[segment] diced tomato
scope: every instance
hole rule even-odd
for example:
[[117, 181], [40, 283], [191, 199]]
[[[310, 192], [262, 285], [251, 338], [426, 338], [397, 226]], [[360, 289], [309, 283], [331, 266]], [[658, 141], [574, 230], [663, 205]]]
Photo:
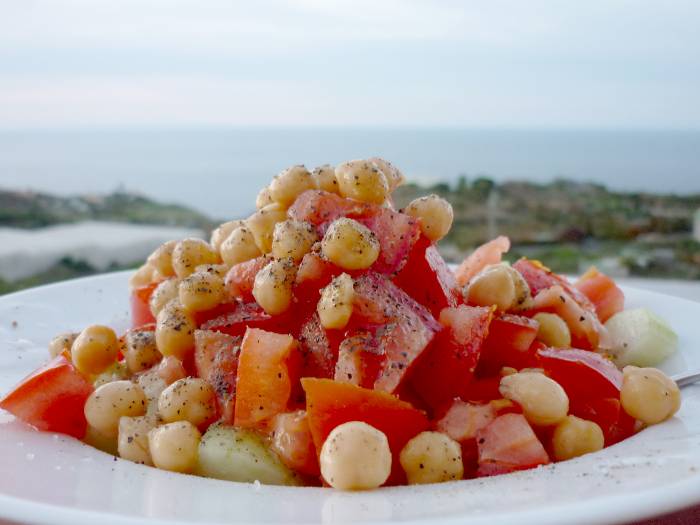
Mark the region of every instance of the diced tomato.
[[570, 413], [580, 418], [592, 421], [598, 424], [603, 432], [605, 439], [605, 446], [609, 446], [629, 437], [635, 433], [635, 419], [627, 414], [622, 408], [620, 401], [616, 398], [595, 398], [581, 402], [573, 401], [570, 407]]
[[374, 232], [380, 244], [380, 252], [378, 258], [371, 269], [380, 273], [392, 275], [401, 270], [420, 234], [420, 227], [416, 219], [408, 215], [384, 207], [374, 206], [368, 214], [355, 218]]
[[477, 450], [476, 435], [477, 431], [485, 427], [496, 418], [496, 411], [490, 403], [484, 404], [472, 404], [459, 400], [455, 400], [442, 418], [436, 421], [434, 425], [436, 430], [446, 434], [456, 441], [460, 443], [462, 451], [462, 460], [464, 465], [465, 477], [472, 477], [476, 471], [478, 454]]
[[151, 295], [159, 283], [153, 283], [133, 289], [130, 296], [132, 328], [140, 327], [147, 324], [155, 322], [155, 319], [151, 312], [149, 302]]
[[585, 309], [560, 285], [556, 285], [541, 291], [534, 297], [531, 308], [528, 313], [533, 314], [537, 312], [548, 312], [557, 314], [565, 321], [571, 333], [572, 346], [589, 350], [593, 350], [606, 343], [607, 331], [600, 322], [594, 311]]
[[195, 330], [195, 364], [197, 376], [207, 381], [215, 390], [222, 420], [226, 423], [233, 423], [234, 419], [237, 371], [241, 340], [241, 336], [235, 337], [224, 333], [207, 330]]
[[539, 324], [534, 320], [530, 318], [508, 314], [502, 314], [492, 320], [489, 329], [488, 336], [484, 342], [477, 370], [480, 375], [487, 375], [498, 374], [503, 366], [509, 366], [518, 369], [534, 366], [537, 360], [536, 356], [531, 350], [536, 337]]
[[169, 385], [180, 379], [186, 378], [188, 374], [182, 362], [174, 356], [166, 356], [156, 365], [151, 369], [168, 385]]
[[300, 473], [311, 476], [320, 476], [320, 471], [318, 458], [305, 409], [297, 411], [279, 414], [272, 419], [271, 426], [272, 430], [271, 434], [272, 448], [288, 467]]
[[481, 403], [496, 400], [502, 397], [499, 390], [501, 375], [485, 377], [476, 377], [466, 383], [461, 389], [459, 395], [464, 400], [476, 403]]
[[421, 304], [428, 307], [433, 315], [437, 317], [443, 308], [457, 306], [461, 301], [461, 295], [454, 274], [442, 257], [434, 244], [425, 237], [421, 237], [413, 248], [404, 267], [396, 277], [395, 282], [412, 297]]
[[301, 303], [310, 303], [315, 307], [319, 299], [321, 289], [330, 283], [333, 278], [341, 273], [342, 270], [329, 261], [325, 260], [318, 253], [310, 252], [305, 255], [300, 263], [296, 276], [294, 291], [294, 295]]
[[40, 430], [67, 434], [81, 439], [85, 434], [87, 424], [84, 414], [85, 402], [93, 390], [92, 384], [81, 374], [77, 371], [71, 362], [68, 355], [65, 353], [58, 356], [26, 377], [11, 391], [0, 400], [0, 407], [14, 415], [19, 419]]
[[293, 402], [300, 371], [300, 356], [296, 341], [291, 336], [269, 332], [253, 328], [249, 328], [244, 335], [239, 356], [237, 374], [237, 385], [234, 422], [237, 426], [248, 427], [260, 427], [277, 414], [288, 410]]
[[370, 206], [361, 202], [344, 198], [332, 193], [320, 190], [308, 190], [297, 197], [294, 203], [288, 210], [288, 216], [292, 219], [300, 221], [305, 221], [317, 226], [327, 223], [341, 217], [352, 215], [363, 215]]
[[358, 330], [342, 341], [339, 347], [337, 363], [335, 369], [334, 377], [336, 381], [349, 383], [366, 388], [373, 388], [377, 379], [382, 372], [386, 359], [381, 335], [376, 334], [368, 330]]
[[593, 312], [595, 308], [585, 295], [576, 288], [564, 277], [553, 272], [539, 261], [523, 258], [513, 263], [513, 268], [517, 270], [528, 284], [533, 297], [537, 295], [542, 291], [558, 285], [579, 304], [584, 309]]
[[434, 411], [443, 405], [461, 394], [470, 382], [479, 359], [482, 346], [486, 338], [494, 309], [483, 307], [473, 307], [462, 305], [455, 308], [445, 308], [440, 315], [440, 322], [444, 328], [413, 371], [411, 382], [414, 389]]
[[579, 290], [593, 303], [596, 312], [601, 322], [605, 323], [610, 317], [624, 309], [624, 305], [625, 299], [622, 291], [610, 277], [599, 272], [595, 267], [592, 267], [573, 285]]
[[465, 286], [469, 281], [473, 277], [488, 265], [500, 263], [502, 259], [502, 255], [510, 250], [510, 241], [508, 237], [500, 236], [480, 246], [462, 262], [455, 272], [456, 279], [459, 286]]
[[319, 453], [328, 434], [339, 425], [351, 421], [362, 421], [382, 431], [387, 437], [393, 457], [391, 474], [388, 484], [396, 484], [406, 479], [399, 461], [400, 451], [411, 438], [430, 427], [426, 415], [409, 404], [385, 392], [361, 388], [351, 384], [325, 379], [304, 378], [301, 383], [306, 393], [308, 422], [316, 449]]
[[246, 302], [254, 300], [252, 293], [255, 277], [260, 270], [270, 263], [270, 259], [266, 256], [261, 256], [254, 259], [233, 265], [225, 277], [225, 285], [230, 297], [239, 299]]
[[337, 358], [339, 340], [342, 336], [334, 331], [327, 331], [321, 326], [318, 314], [314, 313], [302, 326], [299, 333], [299, 341], [301, 354], [303, 359], [301, 377], [315, 377], [330, 378], [334, 376]]
[[240, 336], [244, 334], [247, 327], [274, 329], [282, 324], [279, 319], [273, 317], [266, 313], [255, 302], [249, 303], [236, 302], [230, 304], [235, 305], [229, 312], [204, 322], [200, 326], [201, 329], [221, 332], [233, 336]]
[[374, 388], [392, 393], [396, 391], [414, 362], [425, 350], [441, 328], [427, 309], [418, 303], [384, 276], [372, 272], [368, 272], [355, 280], [354, 290], [353, 317], [358, 321], [376, 325], [373, 332], [379, 343], [383, 357], [382, 369], [374, 384]]
[[620, 391], [622, 384], [622, 372], [609, 360], [594, 352], [576, 349], [563, 350], [553, 349], [547, 349], [538, 351], [540, 365], [550, 377], [559, 383], [567, 393], [570, 399], [580, 402], [596, 398], [612, 398], [619, 399]]
[[523, 415], [519, 414], [506, 414], [496, 418], [488, 425], [477, 432], [478, 462], [479, 466], [478, 475], [486, 476], [522, 470], [549, 463], [549, 458], [545, 449]]

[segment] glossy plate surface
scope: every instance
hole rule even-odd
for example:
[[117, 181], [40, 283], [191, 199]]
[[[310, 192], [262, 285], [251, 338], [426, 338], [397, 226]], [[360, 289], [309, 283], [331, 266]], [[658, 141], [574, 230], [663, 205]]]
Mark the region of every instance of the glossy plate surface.
[[[644, 518], [700, 503], [700, 386], [691, 386], [683, 390], [683, 408], [674, 420], [646, 430], [620, 444], [576, 460], [511, 475], [428, 486], [392, 488], [363, 493], [339, 493], [329, 489], [271, 487], [218, 481], [165, 472], [117, 459], [64, 436], [35, 432], [0, 410], [0, 519], [29, 523], [78, 525], [100, 523], [279, 523], [419, 523], [520, 524], [589, 524], [617, 523]], [[105, 323], [124, 330], [128, 320], [127, 273], [119, 273], [47, 286], [0, 298], [0, 394], [9, 390], [14, 383], [46, 359], [45, 343], [59, 331], [76, 330], [90, 323]], [[680, 336], [681, 352], [662, 366], [667, 373], [677, 373], [687, 368], [700, 368], [700, 304], [635, 289], [625, 289], [628, 307], [647, 306], [669, 320]]]

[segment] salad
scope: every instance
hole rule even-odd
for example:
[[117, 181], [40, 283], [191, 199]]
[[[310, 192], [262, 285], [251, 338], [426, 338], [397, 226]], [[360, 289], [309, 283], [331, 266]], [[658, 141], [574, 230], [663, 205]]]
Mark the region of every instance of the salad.
[[64, 433], [123, 459], [172, 471], [234, 481], [287, 485], [329, 486], [345, 490], [370, 489], [386, 485], [434, 483], [509, 473], [596, 452], [675, 415], [681, 404], [677, 384], [654, 367], [675, 351], [678, 339], [667, 323], [646, 309], [624, 310], [624, 294], [612, 279], [593, 268], [573, 283], [535, 260], [504, 261], [510, 242], [501, 236], [479, 247], [453, 270], [442, 258], [435, 244], [447, 234], [453, 221], [452, 205], [435, 194], [416, 199], [400, 211], [393, 206], [392, 191], [405, 181], [402, 172], [384, 159], [371, 158], [308, 170], [296, 165], [281, 172], [258, 194], [255, 213], [244, 220], [227, 221], [213, 231], [210, 242], [192, 238], [168, 242], [156, 249], [130, 280], [132, 327], [122, 334], [99, 324], [55, 337], [49, 344], [50, 361], [29, 375], [0, 400], [0, 407], [39, 430]]

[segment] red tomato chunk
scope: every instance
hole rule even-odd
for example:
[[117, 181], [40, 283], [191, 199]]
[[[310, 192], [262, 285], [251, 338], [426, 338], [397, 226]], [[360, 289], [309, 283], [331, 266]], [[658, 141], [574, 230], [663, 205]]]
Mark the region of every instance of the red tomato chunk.
[[503, 366], [513, 367], [519, 369], [536, 365], [537, 359], [532, 347], [539, 325], [536, 321], [530, 318], [508, 314], [503, 314], [492, 319], [489, 329], [488, 336], [484, 342], [477, 371], [483, 375], [498, 374]]
[[131, 290], [130, 302], [131, 306], [132, 329], [155, 322], [155, 319], [151, 312], [149, 302], [151, 295], [159, 283], [153, 283]]
[[478, 475], [487, 476], [527, 469], [549, 463], [549, 458], [544, 447], [523, 415], [510, 413], [500, 416], [485, 427], [477, 432], [476, 436], [478, 451]]
[[580, 291], [593, 303], [596, 312], [601, 322], [605, 323], [610, 317], [624, 309], [624, 294], [611, 278], [601, 273], [596, 268], [591, 268], [575, 283], [575, 287]]
[[67, 434], [81, 439], [85, 434], [87, 424], [84, 415], [84, 404], [93, 390], [92, 384], [75, 369], [66, 353], [58, 356], [26, 377], [10, 392], [0, 400], [0, 408], [6, 410], [25, 422], [40, 430]]
[[207, 330], [195, 330], [195, 364], [197, 376], [206, 380], [215, 390], [222, 421], [232, 423], [234, 419], [237, 368], [241, 341], [241, 337], [235, 337], [224, 333]]

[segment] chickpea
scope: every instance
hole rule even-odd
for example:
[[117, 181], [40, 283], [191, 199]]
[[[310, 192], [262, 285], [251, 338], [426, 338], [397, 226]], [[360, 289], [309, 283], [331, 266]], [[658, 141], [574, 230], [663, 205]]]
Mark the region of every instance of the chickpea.
[[312, 177], [314, 178], [317, 188], [324, 191], [337, 194], [339, 193], [339, 188], [335, 173], [335, 169], [330, 165], [326, 164], [315, 168], [312, 173]]
[[157, 348], [155, 334], [153, 330], [144, 330], [134, 329], [127, 332], [124, 338], [123, 352], [127, 369], [131, 373], [141, 372], [154, 366], [163, 358]]
[[506, 263], [501, 263], [488, 266], [471, 279], [465, 291], [465, 298], [469, 304], [480, 306], [495, 306], [502, 311], [516, 310], [524, 308], [528, 305], [530, 298], [530, 292], [529, 287], [520, 274]]
[[419, 484], [436, 483], [462, 479], [464, 472], [460, 444], [445, 434], [438, 432], [425, 431], [412, 438], [404, 447], [400, 454], [400, 462], [406, 474], [409, 484]]
[[398, 187], [405, 183], [405, 177], [401, 171], [391, 163], [388, 161], [379, 157], [372, 157], [367, 160], [375, 164], [384, 174], [387, 180], [389, 188], [389, 192], [393, 192]]
[[260, 209], [270, 204], [274, 203], [269, 187], [265, 187], [261, 189], [256, 198], [256, 209]]
[[197, 327], [194, 319], [191, 315], [177, 300], [173, 300], [166, 305], [159, 313], [156, 319], [156, 325], [155, 334], [158, 351], [165, 356], [173, 356], [182, 360], [192, 351], [194, 344], [194, 331]]
[[359, 270], [368, 268], [377, 260], [380, 250], [380, 245], [375, 234], [366, 227], [353, 219], [341, 218], [336, 220], [330, 225], [323, 238], [321, 246], [322, 254], [333, 263], [346, 270]]
[[227, 265], [231, 266], [260, 256], [261, 252], [250, 229], [244, 226], [241, 226], [232, 231], [229, 236], [225, 239], [221, 245], [220, 252], [222, 259]]
[[120, 457], [131, 461], [137, 463], [148, 465], [153, 464], [151, 459], [148, 440], [148, 434], [156, 425], [156, 417], [146, 415], [135, 417], [124, 416], [119, 419], [118, 432], [118, 453]]
[[379, 204], [383, 204], [389, 194], [389, 187], [386, 176], [373, 162], [364, 160], [355, 160], [339, 164], [335, 170], [341, 196], [355, 199], [364, 202]]
[[270, 194], [273, 200], [285, 207], [289, 207], [296, 199], [300, 194], [308, 190], [316, 189], [316, 183], [310, 172], [302, 165], [296, 165], [284, 170], [274, 177], [269, 187]]
[[48, 345], [49, 357], [54, 358], [66, 351], [70, 353], [72, 345], [79, 334], [74, 332], [66, 332], [58, 335], [52, 338]]
[[265, 312], [271, 315], [277, 315], [286, 311], [292, 303], [292, 288], [295, 280], [296, 268], [291, 257], [286, 259], [274, 260], [258, 272], [255, 278], [252, 292], [255, 299]]
[[223, 263], [224, 264], [206, 264], [200, 265], [195, 268], [195, 273], [202, 273], [211, 274], [219, 277], [223, 279], [228, 272], [230, 268], [227, 264]]
[[196, 267], [202, 264], [215, 264], [219, 262], [219, 256], [208, 243], [200, 239], [192, 238], [188, 238], [177, 243], [172, 252], [172, 265], [178, 278], [183, 278], [194, 272]]
[[105, 384], [96, 389], [88, 398], [85, 404], [84, 411], [88, 424], [107, 437], [117, 437], [119, 420], [123, 416], [140, 416], [146, 413], [146, 397], [140, 386], [128, 380], [122, 380]]
[[676, 383], [661, 371], [654, 368], [640, 368], [633, 366], [626, 366], [623, 370], [623, 382], [620, 397], [621, 404], [626, 413], [648, 425], [660, 423], [673, 416], [680, 408], [681, 400], [680, 391]]
[[162, 310], [167, 303], [178, 297], [178, 292], [180, 280], [175, 278], [171, 278], [161, 282], [156, 286], [149, 299], [149, 307], [151, 312], [154, 317], [157, 317], [158, 313]]
[[302, 259], [305, 254], [309, 252], [314, 244], [319, 239], [313, 224], [292, 220], [286, 220], [276, 224], [273, 231], [272, 244], [272, 254], [275, 258], [280, 259], [290, 257], [297, 263]]
[[192, 472], [196, 466], [198, 458], [198, 449], [201, 438], [199, 430], [188, 421], [180, 421], [163, 425], [151, 430], [148, 434], [149, 451], [154, 465], [158, 468], [175, 472], [188, 473]]
[[165, 422], [172, 422], [185, 420], [197, 426], [211, 420], [216, 414], [215, 389], [206, 381], [200, 378], [188, 377], [174, 382], [161, 393], [158, 402], [158, 413]]
[[537, 339], [548, 346], [560, 348], [570, 348], [571, 344], [571, 335], [569, 327], [563, 319], [555, 314], [542, 312], [537, 314], [533, 317], [539, 324], [537, 335]]
[[150, 284], [158, 279], [158, 272], [149, 264], [145, 264], [140, 267], [130, 276], [129, 285], [131, 289], [139, 288]]
[[213, 308], [223, 301], [226, 296], [224, 284], [224, 280], [215, 273], [200, 272], [196, 272], [183, 279], [180, 283], [178, 295], [180, 304], [189, 312], [196, 312], [205, 311]]
[[599, 425], [593, 422], [569, 415], [556, 426], [553, 434], [552, 441], [555, 459], [559, 461], [567, 460], [576, 457], [601, 450], [604, 446], [604, 435]]
[[222, 244], [235, 229], [244, 225], [244, 221], [240, 220], [233, 220], [221, 224], [211, 232], [210, 244], [215, 251], [220, 252]]
[[354, 285], [353, 280], [348, 274], [343, 273], [332, 280], [321, 292], [321, 297], [317, 305], [317, 310], [320, 320], [322, 326], [327, 329], [342, 329], [347, 325], [353, 312]]
[[106, 326], [98, 325], [93, 325], [84, 329], [77, 337], [73, 343], [71, 350], [72, 361], [77, 369], [84, 374], [88, 375], [93, 374], [98, 374], [104, 370], [110, 365], [115, 362], [119, 351], [119, 344], [115, 331]]
[[420, 227], [423, 234], [429, 239], [436, 242], [446, 236], [451, 227], [454, 216], [452, 207], [450, 203], [444, 199], [434, 194], [422, 197], [413, 200], [405, 209], [404, 213], [420, 220]]
[[500, 383], [499, 391], [504, 398], [514, 401], [520, 405], [527, 420], [532, 424], [544, 426], [557, 424], [566, 417], [569, 407], [569, 399], [562, 387], [552, 379], [540, 373], [528, 372], [519, 372], [519, 373], [502, 377]]
[[363, 422], [357, 421], [351, 421], [338, 426], [331, 431], [323, 444], [320, 455], [320, 466], [323, 477], [333, 488], [344, 490], [356, 490], [371, 489], [381, 486], [388, 478], [391, 470], [392, 458], [386, 434]]
[[272, 240], [274, 227], [279, 222], [286, 220], [286, 209], [276, 202], [261, 208], [246, 220], [246, 225], [254, 237], [256, 245], [262, 253], [270, 253], [272, 246]]
[[178, 241], [172, 240], [163, 244], [154, 250], [147, 260], [147, 264], [151, 266], [157, 271], [160, 276], [169, 277], [176, 275], [172, 263], [172, 253]]

